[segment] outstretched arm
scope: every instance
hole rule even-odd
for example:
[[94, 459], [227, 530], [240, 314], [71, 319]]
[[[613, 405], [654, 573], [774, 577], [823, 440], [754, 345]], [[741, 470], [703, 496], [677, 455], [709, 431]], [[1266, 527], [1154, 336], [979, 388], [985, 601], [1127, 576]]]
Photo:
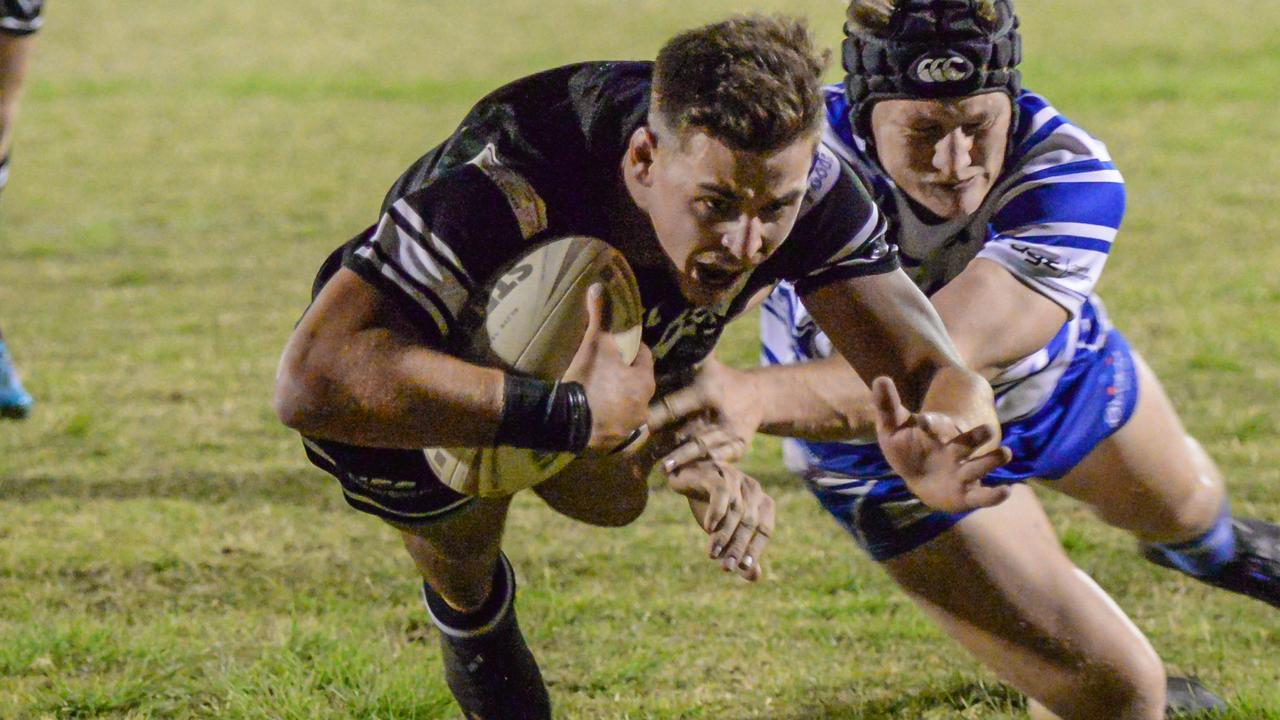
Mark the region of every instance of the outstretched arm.
[[[722, 364], [713, 356], [704, 361], [692, 384], [671, 394], [651, 409], [649, 427], [662, 428], [684, 417], [703, 414], [726, 436], [715, 435], [710, 445], [717, 460], [732, 462], [741, 458], [755, 433], [817, 441], [841, 441], [875, 435], [875, 416], [870, 389], [841, 355], [811, 361], [742, 369]], [[696, 458], [700, 450], [688, 443], [668, 459], [670, 468]]]
[[[990, 387], [985, 380], [962, 365], [938, 317], [926, 299], [900, 270], [851, 278], [820, 286], [804, 299], [812, 315], [825, 329], [859, 375], [837, 361], [818, 367], [736, 372], [709, 362], [691, 386], [674, 394], [650, 416], [650, 427], [663, 427], [691, 415], [702, 415], [742, 441], [719, 450], [687, 442], [663, 460], [668, 476], [684, 462], [708, 455], [719, 461], [734, 461], [759, 425], [839, 432], [871, 423], [887, 460], [925, 503], [945, 510], [965, 510], [1001, 502], [1007, 490], [981, 486], [982, 477], [1007, 460], [1007, 452], [999, 448], [999, 434]], [[878, 378], [873, 394], [858, 377]], [[899, 387], [907, 397], [907, 405], [900, 400]]]
[[937, 311], [901, 270], [853, 278], [820, 286], [803, 298], [806, 307], [831, 340], [833, 345], [865, 381], [880, 377], [890, 378], [907, 407], [920, 412], [936, 412], [948, 415], [962, 431], [988, 424], [998, 438], [998, 428], [990, 385], [980, 376], [967, 368], [954, 346]]
[[[801, 361], [794, 357], [781, 358], [781, 364], [744, 369], [725, 366], [710, 357], [693, 384], [671, 395], [650, 419], [650, 425], [662, 425], [680, 417], [704, 413], [737, 438], [742, 452], [755, 432], [814, 441], [841, 441], [874, 436], [876, 413], [870, 388], [838, 352], [826, 357]], [[989, 380], [1001, 370], [1047, 344], [1068, 316], [1063, 308], [1020, 282], [997, 263], [979, 259], [931, 298], [965, 365]], [[762, 333], [791, 337], [791, 319], [764, 315]], [[677, 462], [695, 459], [698, 450], [690, 444], [674, 455]], [[726, 443], [716, 458], [736, 460]]]
[[[669, 404], [682, 415], [702, 414], [713, 418], [738, 436], [748, 440], [757, 429], [768, 433], [819, 441], [871, 436], [875, 432], [876, 408], [870, 389], [839, 354], [813, 361], [797, 363], [789, 343], [797, 319], [785, 312], [764, 315], [762, 332], [775, 339], [770, 346], [782, 364], [744, 370], [720, 367], [709, 373], [714, 382], [700, 380], [670, 398]], [[1000, 371], [1048, 343], [1067, 317], [1065, 309], [1019, 280], [998, 263], [979, 258], [931, 298], [966, 366], [988, 379], [997, 375]], [[697, 448], [685, 445], [673, 454], [680, 462], [697, 457]]]

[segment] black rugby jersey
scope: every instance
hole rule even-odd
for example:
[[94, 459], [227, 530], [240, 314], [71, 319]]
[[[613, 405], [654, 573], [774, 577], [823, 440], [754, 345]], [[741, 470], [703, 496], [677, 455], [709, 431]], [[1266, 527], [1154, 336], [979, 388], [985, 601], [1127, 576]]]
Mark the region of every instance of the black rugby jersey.
[[[537, 242], [570, 235], [593, 235], [621, 249], [636, 243], [608, 212], [628, 200], [619, 168], [632, 133], [646, 121], [653, 64], [648, 62], [598, 62], [570, 65], [523, 78], [490, 93], [472, 109], [451, 137], [412, 164], [386, 194], [380, 220], [334, 253], [317, 278], [316, 290], [343, 264], [400, 302], [424, 333], [447, 352], [467, 301], [507, 264]], [[645, 310], [644, 341], [653, 351], [659, 376], [691, 367], [710, 353], [725, 326], [762, 289], [782, 280], [794, 280], [801, 293], [835, 280], [897, 269], [896, 253], [884, 241], [884, 221], [857, 176], [821, 145], [810, 172], [810, 185], [792, 233], [775, 253], [753, 272], [737, 296], [714, 307], [693, 307], [680, 295], [669, 261], [648, 265], [631, 258]]]

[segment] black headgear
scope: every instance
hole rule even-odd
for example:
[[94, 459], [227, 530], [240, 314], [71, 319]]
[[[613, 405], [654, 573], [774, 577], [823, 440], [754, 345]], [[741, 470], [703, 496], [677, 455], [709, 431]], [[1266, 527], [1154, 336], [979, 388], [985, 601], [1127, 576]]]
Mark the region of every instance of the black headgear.
[[[898, 0], [888, 25], [874, 32], [845, 23], [846, 38], [842, 44], [843, 66], [847, 72], [845, 89], [855, 130], [864, 138], [871, 138], [870, 118], [872, 105], [879, 100], [962, 97], [988, 91], [1004, 91], [1015, 100], [1020, 89], [1020, 72], [1016, 69], [1022, 57], [1017, 17], [1009, 0]], [[1017, 105], [1014, 101], [1012, 127], [1017, 125]]]

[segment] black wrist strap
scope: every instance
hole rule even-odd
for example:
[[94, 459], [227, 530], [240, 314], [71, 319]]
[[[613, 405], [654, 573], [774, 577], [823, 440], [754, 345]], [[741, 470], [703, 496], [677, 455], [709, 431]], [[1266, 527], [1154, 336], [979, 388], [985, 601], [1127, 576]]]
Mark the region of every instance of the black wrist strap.
[[591, 414], [584, 387], [578, 382], [550, 382], [509, 373], [505, 375], [502, 419], [494, 439], [495, 444], [538, 450], [579, 453], [585, 450], [590, 439], [592, 424]]

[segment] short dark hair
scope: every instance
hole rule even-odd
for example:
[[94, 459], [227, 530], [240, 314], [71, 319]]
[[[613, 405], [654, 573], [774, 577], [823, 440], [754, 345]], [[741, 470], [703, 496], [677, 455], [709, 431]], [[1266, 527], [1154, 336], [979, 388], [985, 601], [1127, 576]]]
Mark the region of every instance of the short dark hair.
[[663, 124], [679, 133], [695, 127], [736, 149], [756, 152], [778, 150], [820, 127], [824, 112], [821, 96], [821, 77], [829, 53], [817, 51], [805, 22], [794, 17], [754, 15], [737, 15], [721, 22], [686, 31], [670, 40], [660, 51], [655, 64], [653, 86], [654, 108]]

